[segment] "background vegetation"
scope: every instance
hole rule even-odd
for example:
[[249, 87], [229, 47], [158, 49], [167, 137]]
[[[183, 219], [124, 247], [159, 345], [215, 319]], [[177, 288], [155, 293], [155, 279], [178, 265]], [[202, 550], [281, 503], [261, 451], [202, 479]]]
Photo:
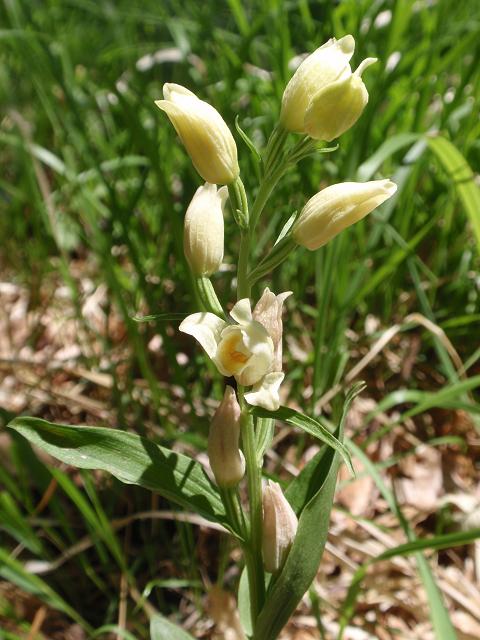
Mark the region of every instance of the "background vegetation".
[[[353, 33], [357, 43], [354, 64], [371, 55], [380, 61], [364, 74], [371, 100], [359, 123], [342, 137], [337, 151], [306, 160], [284, 179], [266, 213], [257, 245], [258, 256], [265, 252], [289, 215], [324, 185], [340, 181], [391, 177], [400, 186], [396, 198], [315, 254], [298, 250], [268, 284], [274, 291], [293, 290], [287, 307], [285, 355], [290, 384], [286, 401], [328, 417], [337, 396], [354, 380], [365, 379], [368, 387], [353, 409], [348, 432], [359, 475], [356, 481], [342, 480], [323, 569], [286, 637], [336, 639], [342, 619], [351, 638], [480, 637], [480, 561], [472, 543], [480, 525], [479, 451], [480, 321], [480, 200], [477, 171], [479, 163], [480, 4], [466, 0], [388, 0], [211, 2], [75, 0], [4, 0], [0, 8], [0, 163], [0, 577], [0, 638], [147, 637], [147, 618], [154, 608], [188, 627], [196, 637], [210, 637], [218, 617], [218, 593], [203, 595], [215, 580], [233, 592], [238, 578], [229, 560], [236, 555], [218, 532], [199, 526], [192, 517], [178, 519], [168, 503], [106, 477], [57, 465], [3, 428], [14, 415], [26, 413], [61, 422], [107, 425], [136, 431], [204, 458], [208, 419], [222, 388], [204, 373], [208, 363], [190, 341], [178, 333], [176, 315], [196, 308], [182, 247], [183, 212], [200, 181], [164, 115], [155, 106], [164, 82], [182, 83], [213, 104], [233, 129], [235, 120], [261, 148], [277, 120], [282, 91], [292, 72], [292, 58], [313, 50], [330, 37]], [[284, 480], [312, 454], [312, 441], [281, 427], [269, 457], [269, 473]], [[237, 232], [231, 218], [226, 226], [226, 255], [219, 296], [226, 302], [234, 299], [231, 253], [237, 250]], [[258, 170], [255, 159], [236, 133], [243, 180], [252, 193]], [[361, 565], [388, 549], [393, 550], [341, 605]], [[400, 555], [422, 547], [447, 549], [403, 560]], [[168, 319], [139, 324], [134, 317], [167, 313]], [[410, 549], [395, 549], [410, 540]]]

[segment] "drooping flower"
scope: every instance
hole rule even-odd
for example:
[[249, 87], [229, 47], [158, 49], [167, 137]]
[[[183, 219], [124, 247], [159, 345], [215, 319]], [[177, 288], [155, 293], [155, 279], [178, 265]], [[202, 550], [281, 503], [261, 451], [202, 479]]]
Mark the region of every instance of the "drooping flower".
[[224, 397], [216, 411], [210, 426], [208, 441], [208, 453], [210, 465], [218, 486], [224, 488], [236, 486], [244, 476], [245, 470], [245, 460], [243, 454], [239, 448], [240, 424], [241, 409], [236, 397], [234, 389], [227, 385], [225, 389]]
[[283, 565], [294, 540], [298, 526], [298, 520], [296, 515], [283, 493], [279, 484], [271, 481], [263, 488], [263, 536], [262, 545], [265, 570], [271, 573], [276, 573]]
[[347, 227], [360, 220], [393, 195], [397, 189], [396, 184], [386, 179], [363, 183], [347, 182], [332, 185], [319, 192], [306, 203], [292, 228], [292, 236], [296, 243], [312, 250], [319, 248]]
[[237, 148], [233, 137], [226, 123], [216, 109], [206, 102], [202, 101], [193, 93], [181, 85], [166, 83], [163, 88], [164, 99], [154, 102], [158, 107], [166, 112], [191, 158], [196, 169], [205, 181], [214, 184], [230, 184], [238, 177], [239, 173], [237, 154]]
[[304, 60], [288, 83], [283, 95], [280, 122], [289, 131], [306, 134], [315, 139], [329, 141], [339, 136], [352, 126], [360, 116], [368, 101], [368, 93], [361, 77], [364, 70], [377, 59], [371, 58], [364, 60], [353, 74], [349, 63], [355, 48], [354, 38], [349, 34], [338, 40], [332, 38]]
[[[192, 336], [198, 341], [215, 364], [222, 375], [235, 377], [239, 384], [248, 387], [253, 386], [252, 390], [245, 394], [246, 401], [253, 405], [262, 407], [269, 410], [276, 410], [280, 407], [279, 388], [285, 375], [276, 368], [278, 361], [278, 346], [281, 339], [278, 334], [278, 322], [276, 332], [274, 331], [275, 340], [269, 332], [269, 327], [253, 317], [249, 300], [245, 298], [237, 302], [229, 313], [237, 324], [229, 324], [211, 312], [197, 313], [188, 316], [180, 325], [180, 330]], [[271, 294], [270, 303], [276, 309], [274, 314], [278, 316], [278, 305], [283, 304], [284, 294], [277, 297]], [[269, 313], [269, 306], [264, 301], [261, 306], [263, 316]]]
[[223, 259], [224, 247], [224, 226], [223, 211], [228, 194], [228, 187], [217, 188], [215, 184], [206, 183], [198, 188], [189, 205], [185, 216], [184, 227], [184, 252], [193, 273], [197, 276], [209, 276], [220, 268]]

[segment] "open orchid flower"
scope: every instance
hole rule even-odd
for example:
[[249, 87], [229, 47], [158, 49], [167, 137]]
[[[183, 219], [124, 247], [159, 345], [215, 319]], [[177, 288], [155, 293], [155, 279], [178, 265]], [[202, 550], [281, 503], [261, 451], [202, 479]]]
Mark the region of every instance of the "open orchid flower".
[[222, 375], [235, 377], [238, 383], [244, 386], [253, 386], [252, 390], [244, 396], [249, 404], [275, 411], [280, 406], [279, 389], [285, 375], [281, 371], [281, 333], [282, 329], [281, 318], [281, 310], [286, 294], [276, 296], [266, 289], [255, 310], [258, 320], [252, 314], [250, 302], [247, 298], [238, 301], [231, 310], [230, 315], [239, 324], [229, 324], [214, 314], [208, 312], [191, 314], [180, 325], [180, 330], [192, 336], [198, 341], [215, 364]]

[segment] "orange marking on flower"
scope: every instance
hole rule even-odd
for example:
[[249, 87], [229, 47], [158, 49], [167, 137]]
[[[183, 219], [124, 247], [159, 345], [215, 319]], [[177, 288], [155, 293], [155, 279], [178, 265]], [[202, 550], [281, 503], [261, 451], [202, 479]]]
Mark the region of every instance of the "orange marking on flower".
[[244, 364], [244, 363], [248, 361], [249, 357], [249, 356], [245, 354], [235, 350], [234, 350], [229, 353], [230, 356], [235, 362]]

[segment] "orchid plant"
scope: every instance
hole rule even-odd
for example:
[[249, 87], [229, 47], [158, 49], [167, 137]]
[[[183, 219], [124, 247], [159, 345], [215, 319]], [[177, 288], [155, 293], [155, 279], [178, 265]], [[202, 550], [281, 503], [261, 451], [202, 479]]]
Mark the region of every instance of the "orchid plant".
[[[205, 184], [198, 188], [186, 212], [184, 228], [184, 251], [194, 278], [200, 308], [181, 322], [179, 330], [193, 337], [229, 383], [211, 422], [208, 443], [210, 476], [200, 463], [133, 434], [110, 429], [56, 425], [35, 418], [17, 418], [10, 426], [63, 462], [86, 468], [105, 469], [124, 482], [142, 485], [222, 526], [237, 542], [243, 551], [244, 567], [238, 586], [239, 613], [231, 612], [230, 629], [236, 638], [275, 640], [310, 585], [318, 569], [326, 539], [338, 467], [341, 458], [352, 468], [343, 439], [343, 422], [350, 403], [359, 390], [358, 386], [348, 392], [339, 424], [334, 432], [318, 420], [282, 405], [282, 309], [291, 292], [274, 294], [267, 286], [252, 308], [252, 288], [281, 264], [295, 248], [318, 249], [351, 224], [358, 221], [395, 193], [396, 185], [389, 180], [330, 185], [309, 199], [299, 214], [288, 221], [268, 254], [257, 264], [251, 264], [251, 250], [259, 220], [269, 198], [282, 176], [306, 156], [324, 149], [318, 143], [336, 139], [357, 121], [369, 98], [360, 74], [376, 59], [365, 59], [353, 73], [349, 63], [354, 51], [354, 38], [348, 35], [338, 40], [331, 39], [303, 61], [284, 90], [279, 121], [261, 155], [244, 132], [238, 129], [247, 145], [262, 158], [262, 178], [251, 207], [240, 174], [235, 139], [219, 112], [183, 86], [166, 84], [157, 106], [166, 113]], [[263, 457], [272, 440], [276, 419], [301, 429], [323, 442], [319, 452], [283, 490], [279, 483], [262, 481]], [[220, 268], [224, 252], [224, 213], [228, 205], [240, 232], [236, 298], [228, 314], [219, 299], [209, 277]], [[154, 640], [191, 637], [160, 615], [152, 619], [151, 633]]]

